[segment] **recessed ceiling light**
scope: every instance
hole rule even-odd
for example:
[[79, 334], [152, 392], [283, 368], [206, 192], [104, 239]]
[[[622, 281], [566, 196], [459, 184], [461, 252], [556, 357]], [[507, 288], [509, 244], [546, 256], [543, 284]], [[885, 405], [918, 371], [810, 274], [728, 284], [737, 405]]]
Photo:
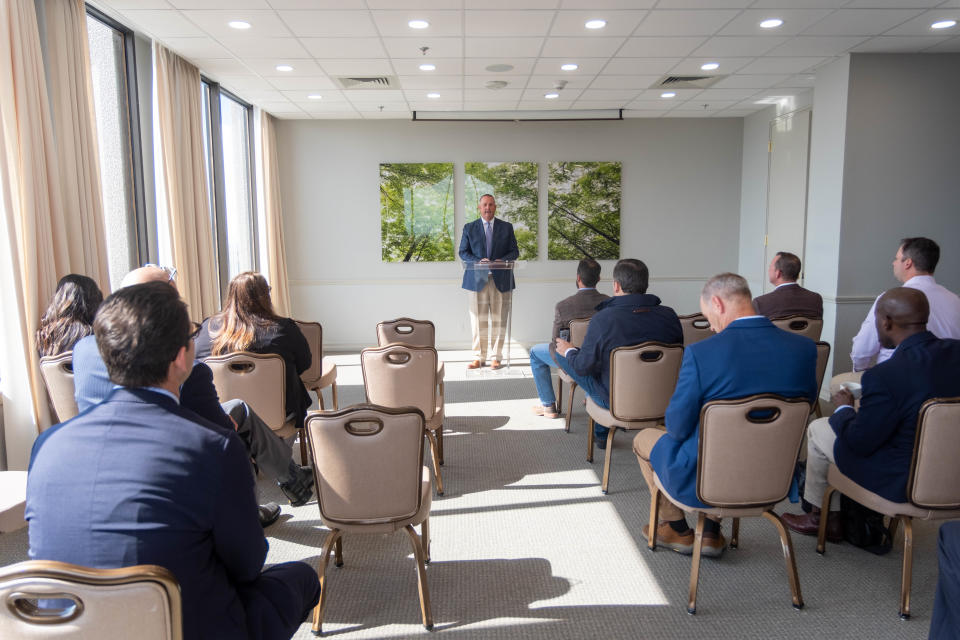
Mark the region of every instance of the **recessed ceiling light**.
[[561, 65], [561, 70], [566, 71], [573, 71], [578, 69], [578, 65], [574, 63], [568, 63]]
[[311, 94], [306, 97], [311, 100], [318, 100], [322, 99], [322, 95], [318, 94]]
[[408, 22], [408, 26], [413, 29], [425, 29], [429, 27], [429, 23], [425, 20], [415, 19]]
[[709, 62], [704, 64], [699, 67], [703, 70], [708, 70], [706, 71], [714, 70], [718, 69], [720, 65], [718, 63], [714, 62]]
[[424, 63], [419, 65], [419, 69], [422, 71], [432, 71], [436, 70], [436, 66], [433, 64], [428, 63]]
[[241, 20], [234, 20], [228, 22], [228, 26], [235, 29], [242, 30], [251, 28], [251, 23]]
[[441, 97], [439, 93], [433, 92], [427, 94], [427, 97], [431, 99], [437, 99]]
[[549, 92], [544, 95], [545, 100], [546, 99], [555, 99], [559, 98], [559, 93], [555, 92]]
[[663, 98], [672, 98], [676, 97], [677, 94], [674, 92], [663, 92], [660, 97]]
[[957, 24], [957, 20], [947, 19], [949, 20], [944, 20], [933, 23], [931, 26], [932, 29], [945, 29], [953, 27]]
[[508, 64], [492, 64], [485, 67], [485, 70], [491, 72], [505, 72], [513, 70], [515, 66]]
[[285, 64], [279, 64], [281, 65], [276, 65], [275, 69], [278, 71], [283, 72], [288, 72], [293, 71], [293, 67], [289, 65]]
[[585, 22], [585, 27], [589, 29], [601, 29], [607, 25], [606, 21], [602, 19], [592, 19]]
[[783, 20], [778, 18], [769, 18], [771, 19], [766, 19], [760, 22], [759, 25], [761, 28], [768, 29], [777, 28], [783, 24]]

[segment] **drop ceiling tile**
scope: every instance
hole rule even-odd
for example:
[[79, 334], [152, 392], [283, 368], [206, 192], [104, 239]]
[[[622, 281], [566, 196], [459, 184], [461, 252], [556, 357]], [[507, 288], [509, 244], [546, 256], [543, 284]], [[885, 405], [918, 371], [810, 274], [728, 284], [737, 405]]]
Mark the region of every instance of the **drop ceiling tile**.
[[[511, 10], [515, 9], [520, 10], [552, 10], [557, 8], [558, 0], [466, 0], [464, 8], [468, 10]], [[459, 6], [460, 0], [450, 0], [455, 2]], [[396, 0], [404, 3], [407, 0]]]
[[673, 109], [662, 117], [667, 118], [705, 118], [710, 117], [715, 113], [712, 111], [700, 112], [692, 110], [687, 110]]
[[348, 112], [326, 112], [310, 113], [310, 118], [318, 120], [346, 120], [361, 119], [361, 115], [354, 111], [350, 111]]
[[843, 5], [847, 0], [810, 0], [758, 0], [752, 7], [755, 9], [813, 9], [817, 8], [836, 9], [838, 5]]
[[701, 36], [692, 36], [690, 37], [633, 37], [628, 39], [617, 53], [618, 57], [685, 57], [704, 42], [705, 38]]
[[626, 101], [607, 100], [603, 101], [593, 100], [578, 100], [574, 102], [574, 109], [593, 110], [617, 110], [626, 108]]
[[692, 11], [670, 10], [653, 10], [633, 34], [637, 36], [708, 36], [713, 35], [738, 14], [737, 10], [702, 10]]
[[447, 89], [462, 89], [464, 82], [462, 76], [459, 75], [455, 76], [399, 76], [400, 85], [405, 91], [418, 90], [425, 91]]
[[719, 112], [713, 117], [722, 118], [726, 117], [735, 118], [741, 118], [746, 117], [760, 110], [761, 106], [757, 106], [757, 110], [739, 109], [727, 109]]
[[292, 90], [322, 93], [337, 89], [338, 87], [333, 80], [325, 76], [275, 76], [269, 78], [270, 84], [277, 89], [282, 90]]
[[736, 104], [736, 101], [722, 101], [710, 99], [701, 94], [694, 98], [678, 106], [676, 110], [697, 111], [704, 113], [720, 111]]
[[899, 36], [878, 36], [867, 40], [852, 49], [853, 52], [862, 53], [892, 53], [896, 52], [913, 53], [922, 51], [947, 40], [945, 37]]
[[[388, 37], [415, 37], [421, 34], [429, 33], [431, 37], [458, 37], [462, 35], [462, 13], [458, 11], [443, 11], [420, 9], [410, 9], [395, 11], [382, 10], [372, 11], [372, 17], [381, 36]], [[414, 19], [426, 20], [429, 24], [428, 29], [416, 30], [408, 26], [408, 22]]]
[[415, 9], [419, 10], [423, 9], [428, 10], [459, 10], [461, 7], [461, 0], [367, 0], [366, 5], [372, 10], [404, 10]]
[[463, 109], [469, 111], [473, 110], [482, 111], [511, 111], [516, 109], [517, 101], [509, 102], [470, 101], [466, 100], [465, 99]]
[[[723, 28], [718, 35], [729, 36], [747, 36], [752, 35], [768, 37], [787, 36], [797, 35], [831, 14], [830, 9], [791, 9], [779, 10], [773, 13], [767, 10], [752, 9], [743, 12]], [[759, 26], [760, 21], [773, 17], [783, 19], [784, 25], [774, 29], [765, 29]]]
[[466, 36], [515, 36], [542, 37], [547, 35], [554, 13], [550, 11], [525, 11], [521, 10], [503, 11], [483, 11], [469, 10], [465, 12]]
[[851, 0], [843, 6], [846, 9], [860, 9], [864, 8], [869, 9], [881, 8], [902, 9], [910, 8], [925, 9], [937, 6], [945, 6], [949, 3], [945, 3], [940, 0]]
[[712, 88], [747, 88], [762, 89], [770, 87], [784, 81], [791, 76], [787, 74], [776, 74], [760, 75], [738, 74], [724, 79], [716, 83]]
[[[870, 36], [882, 34], [920, 14], [918, 10], [851, 9], [850, 9], [842, 9], [833, 13], [826, 19], [806, 30], [803, 35], [853, 35]], [[902, 33], [898, 35], [920, 35], [912, 33]]]
[[558, 99], [547, 100], [541, 96], [538, 98], [532, 98], [528, 100], [521, 100], [516, 107], [518, 111], [530, 113], [525, 117], [534, 119], [537, 117], [535, 112], [552, 112], [569, 110], [573, 108], [573, 101], [562, 101]]
[[272, 9], [271, 5], [265, 0], [169, 0], [169, 3], [178, 9], [184, 10], [195, 9], [199, 10], [208, 9], [212, 10], [235, 9], [261, 9], [268, 10]]
[[829, 56], [838, 55], [847, 52], [866, 40], [863, 36], [799, 36], [792, 38], [782, 45], [770, 51], [765, 55], [774, 57], [787, 56], [797, 57], [804, 56], [829, 55]]
[[310, 119], [310, 116], [302, 112], [298, 112], [296, 113], [277, 113], [269, 114], [274, 116], [277, 120], [301, 120]]
[[366, 76], [393, 75], [393, 70], [390, 64], [389, 60], [378, 60], [374, 59], [366, 60], [340, 60], [318, 59], [317, 62], [325, 73], [330, 76], [343, 76], [347, 75]]
[[252, 65], [247, 65], [233, 58], [223, 59], [198, 59], [191, 60], [200, 70], [203, 74], [218, 76], [234, 76], [254, 72]]
[[811, 74], [798, 74], [789, 77], [781, 83], [777, 83], [776, 86], [791, 87], [803, 87], [807, 88], [815, 86], [815, 75]]
[[407, 101], [412, 110], [428, 112], [433, 111], [459, 111], [463, 109], [463, 104], [462, 100], [430, 100], [425, 98], [415, 101]]
[[410, 118], [410, 110], [406, 109], [405, 111], [389, 111], [385, 110], [381, 112], [362, 112], [361, 115], [364, 120], [406, 120]]
[[225, 47], [208, 37], [205, 36], [201, 37], [179, 38], [164, 38], [163, 45], [182, 56], [189, 58], [228, 58], [232, 55]]
[[329, 59], [352, 58], [386, 58], [387, 54], [379, 38], [370, 37], [366, 38], [356, 37], [358, 38], [299, 38], [302, 44], [312, 57]]
[[753, 4], [754, 0], [661, 0], [657, 4], [657, 9], [743, 9]]
[[545, 57], [608, 57], [613, 55], [624, 42], [624, 38], [618, 37], [589, 38], [585, 37], [551, 37], [546, 40], [542, 54]]
[[[595, 8], [587, 11], [561, 11], [557, 13], [549, 32], [551, 36], [591, 37], [629, 36], [647, 14], [647, 11], [618, 11]], [[604, 28], [594, 30], [585, 28], [585, 23], [592, 19], [605, 19], [607, 23]]]
[[[703, 90], [697, 89], [671, 89], [659, 88], [657, 89], [649, 89], [642, 92], [636, 97], [636, 100], [645, 101], [659, 101], [671, 104], [670, 108], [674, 108], [677, 104], [696, 97]], [[660, 98], [661, 94], [668, 91], [678, 94], [673, 98]]]
[[658, 118], [662, 117], [668, 113], [668, 110], [626, 109], [623, 112], [624, 119]]
[[480, 101], [487, 102], [515, 102], [520, 99], [524, 89], [505, 89], [500, 90], [478, 89], [464, 89], [464, 98], [465, 102], [476, 102]]
[[122, 12], [133, 24], [133, 26], [138, 26], [146, 33], [161, 39], [168, 37], [184, 37], [205, 36], [204, 31], [187, 19], [180, 13], [174, 10], [131, 10]]
[[622, 103], [626, 103], [638, 97], [642, 89], [608, 89], [590, 88], [583, 91], [577, 100], [612, 101]]
[[709, 39], [701, 46], [694, 51], [692, 55], [741, 57], [742, 56], [762, 56], [775, 47], [788, 41], [788, 37], [758, 36], [718, 36]]
[[302, 113], [302, 110], [296, 105], [288, 101], [280, 101], [276, 102], [266, 102], [258, 106], [265, 111], [272, 113], [289, 113], [293, 112], [298, 113]]
[[[609, 57], [595, 58], [590, 58], [574, 56], [567, 58], [553, 58], [541, 57], [537, 61], [533, 72], [539, 75], [552, 75], [557, 74], [557, 78], [567, 78], [579, 76], [592, 76], [599, 72], [608, 63]], [[578, 69], [571, 71], [564, 71], [559, 67], [566, 63], [577, 63]]]
[[268, 0], [273, 9], [280, 11], [283, 10], [363, 10], [368, 7], [363, 0]]
[[543, 90], [554, 89], [559, 82], [565, 82], [564, 89], [570, 91], [585, 88], [590, 85], [594, 78], [590, 76], [568, 77], [557, 75], [531, 75], [526, 83], [526, 88], [531, 89]]
[[[692, 57], [684, 60], [679, 63], [670, 70], [670, 74], [696, 75], [711, 76], [732, 74], [755, 60], [754, 58], [718, 58]], [[711, 71], [701, 70], [701, 65], [710, 62], [720, 63], [719, 69]]]
[[432, 37], [426, 36], [421, 38], [384, 38], [383, 43], [389, 56], [393, 58], [410, 58], [420, 56], [422, 47], [427, 46], [428, 50], [425, 57], [450, 58], [459, 58], [463, 56], [463, 39], [451, 37]]
[[503, 89], [523, 89], [527, 83], [528, 76], [524, 75], [485, 74], [483, 75], [469, 75], [463, 76], [463, 87], [466, 89], [476, 89], [487, 90], [486, 83], [493, 81], [504, 81], [509, 84]]
[[282, 92], [275, 90], [242, 90], [244, 91], [235, 90], [223, 83], [221, 83], [223, 86], [247, 100], [258, 105], [265, 102], [277, 102], [285, 100], [287, 97]]
[[373, 22], [368, 11], [278, 11], [279, 15], [297, 37], [374, 37], [378, 36]]
[[[489, 74], [492, 79], [500, 75], [529, 75], [532, 71], [535, 59], [529, 58], [500, 59], [496, 58], [473, 58], [465, 60], [464, 70], [467, 75], [480, 75]], [[513, 69], [503, 72], [491, 72], [486, 70], [486, 67], [497, 64], [507, 64], [513, 66]]]
[[366, 103], [406, 102], [403, 91], [399, 90], [357, 89], [343, 92], [344, 96], [351, 102], [355, 104]]
[[656, 4], [656, 0], [561, 0], [559, 9], [621, 9], [627, 10], [632, 9], [650, 9]]
[[698, 100], [713, 101], [730, 101], [735, 102], [745, 100], [751, 97], [757, 93], [757, 89], [715, 89], [711, 88], [705, 90], [698, 95]]
[[[271, 58], [267, 59], [248, 59], [244, 61], [253, 71], [265, 77], [319, 76], [323, 76], [324, 72], [313, 60], [307, 59], [290, 60], [279, 58]], [[276, 70], [276, 65], [287, 64], [293, 67], [293, 70], [285, 72]]]
[[646, 89], [658, 81], [662, 77], [658, 75], [604, 75], [596, 78], [590, 85], [590, 89]]
[[266, 58], [303, 59], [310, 58], [311, 54], [303, 47], [297, 39], [291, 37], [275, 38], [268, 38], [258, 37], [247, 40], [235, 39], [221, 41], [234, 55], [242, 59], [251, 58]]
[[668, 73], [670, 69], [680, 62], [680, 58], [617, 58], [610, 61], [603, 70], [602, 75], [660, 75]]
[[676, 105], [671, 101], [663, 99], [653, 100], [646, 99], [642, 100], [633, 100], [627, 107], [628, 109], [647, 110], [653, 110], [668, 111]]
[[922, 13], [900, 25], [887, 31], [883, 35], [918, 36], [950, 36], [956, 34], [960, 26], [956, 26], [950, 29], [938, 30], [931, 29], [930, 25], [936, 21], [950, 19], [960, 21], [960, 2], [955, 7], [930, 10]]
[[[184, 10], [180, 14], [197, 25], [207, 33], [218, 39], [232, 39], [242, 35], [259, 38], [266, 37], [289, 37], [291, 33], [273, 10], [267, 10], [238, 9], [236, 10]], [[251, 28], [242, 32], [228, 26], [228, 22], [234, 20], [243, 20], [251, 23]]]
[[956, 52], [960, 52], [960, 36], [950, 38], [924, 51], [927, 53]]
[[744, 74], [790, 74], [803, 72], [827, 60], [825, 57], [786, 57], [782, 58], [761, 58], [739, 70]]
[[544, 41], [544, 38], [500, 37], [466, 37], [465, 42], [465, 56], [470, 57], [487, 57], [493, 54], [508, 57], [534, 58], [539, 55]]
[[165, 0], [111, 0], [110, 7], [123, 13], [129, 10], [169, 10], [173, 8], [171, 4]]
[[[317, 107], [327, 107], [330, 105], [339, 104], [341, 108], [349, 108], [346, 99], [341, 96], [341, 92], [337, 91], [330, 91], [326, 92], [322, 91], [283, 91], [281, 93], [286, 100], [296, 104], [302, 104], [306, 108], [310, 108], [314, 105]], [[307, 97], [314, 94], [323, 96], [321, 100], [315, 100]]]
[[[397, 74], [402, 76], [421, 77], [428, 80], [433, 77], [454, 76], [459, 77], [463, 72], [463, 62], [460, 58], [429, 59], [421, 57], [422, 58], [392, 58], [393, 67]], [[425, 62], [429, 62], [437, 66], [436, 70], [428, 72], [419, 70], [419, 65]]]
[[409, 112], [409, 108], [406, 102], [398, 102], [378, 104], [371, 103], [369, 104], [359, 104], [355, 105], [355, 109], [361, 113], [367, 114], [404, 112], [405, 113]]

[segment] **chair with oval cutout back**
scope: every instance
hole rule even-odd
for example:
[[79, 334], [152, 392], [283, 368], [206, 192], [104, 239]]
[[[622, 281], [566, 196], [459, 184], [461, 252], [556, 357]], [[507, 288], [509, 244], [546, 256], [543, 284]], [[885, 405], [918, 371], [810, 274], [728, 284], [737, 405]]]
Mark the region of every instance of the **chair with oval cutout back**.
[[72, 350], [53, 356], [47, 356], [40, 359], [40, 368], [50, 400], [59, 422], [64, 422], [76, 416], [79, 412], [75, 397], [74, 375], [72, 365]]
[[684, 346], [688, 346], [713, 335], [709, 322], [702, 313], [695, 313], [681, 316], [678, 316], [681, 326], [683, 334]]
[[[578, 385], [562, 368], [558, 368], [557, 399], [557, 407], [559, 412], [562, 412], [563, 400], [563, 385], [565, 381], [569, 387], [569, 395], [565, 420], [565, 431], [569, 432], [571, 423], [574, 394]], [[580, 318], [569, 321], [569, 342], [575, 347], [580, 348], [585, 338], [589, 324], [591, 318]]]
[[781, 329], [807, 337], [814, 341], [819, 341], [823, 325], [823, 319], [798, 315], [794, 315], [781, 318], [772, 319], [773, 324]]

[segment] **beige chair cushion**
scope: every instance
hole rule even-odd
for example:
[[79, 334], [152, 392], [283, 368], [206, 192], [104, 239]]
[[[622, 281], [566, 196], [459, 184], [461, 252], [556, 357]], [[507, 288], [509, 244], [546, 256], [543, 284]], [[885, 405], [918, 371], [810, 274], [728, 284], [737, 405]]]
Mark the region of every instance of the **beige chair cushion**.
[[679, 319], [683, 334], [684, 346], [688, 346], [704, 339], [711, 337], [713, 333], [706, 318], [700, 313], [679, 316]]
[[276, 354], [259, 354], [244, 352], [237, 352], [208, 358], [204, 361], [212, 369], [214, 382], [221, 402], [234, 399], [242, 400], [275, 432], [282, 437], [288, 437], [296, 431], [288, 421], [285, 406], [285, 364], [283, 358]]
[[427, 466], [422, 466], [421, 496], [421, 507], [414, 515], [406, 519], [376, 524], [357, 524], [353, 525], [326, 520], [321, 513], [321, 521], [329, 528], [337, 528], [346, 533], [391, 533], [403, 528], [408, 525], [418, 525], [429, 517], [432, 506], [432, 498], [433, 494], [430, 471]]
[[666, 491], [656, 473], [654, 473], [654, 479], [661, 493], [675, 505], [682, 510], [688, 512], [700, 512], [718, 517], [750, 517], [761, 516], [763, 512], [772, 508], [774, 504], [750, 507], [717, 507], [713, 508], [695, 507], [681, 503]]
[[960, 509], [948, 510], [925, 509], [917, 507], [909, 503], [896, 503], [888, 500], [864, 488], [842, 473], [835, 465], [831, 463], [828, 473], [828, 484], [834, 487], [843, 494], [869, 508], [888, 516], [902, 515], [923, 520], [940, 520], [960, 518]]
[[417, 320], [409, 318], [399, 318], [394, 320], [379, 322], [377, 328], [378, 346], [385, 346], [389, 344], [400, 343], [417, 346], [435, 347], [435, 326], [431, 321]]
[[565, 382], [569, 384], [573, 384], [574, 382], [573, 378], [569, 376], [566, 372], [561, 369], [558, 369], [558, 376]]
[[683, 349], [682, 345], [670, 345], [654, 342], [647, 342], [636, 345], [618, 347], [610, 353], [610, 414], [619, 422], [627, 423], [642, 422], [647, 427], [650, 421], [658, 421], [662, 419], [674, 391], [682, 359]]
[[25, 508], [27, 475], [27, 471], [1, 471], [0, 476], [0, 533], [11, 532], [26, 526], [27, 524], [24, 518]]
[[921, 507], [933, 509], [960, 509], [960, 466], [956, 463], [960, 451], [960, 398], [929, 399], [921, 408], [919, 415], [919, 431], [914, 456], [912, 481], [908, 486], [910, 502]]
[[637, 430], [650, 427], [655, 427], [662, 424], [662, 420], [651, 420], [629, 421], [618, 420], [612, 415], [608, 409], [605, 409], [596, 404], [589, 395], [586, 398], [586, 409], [589, 416], [598, 424], [608, 427], [615, 427], [627, 430]]
[[74, 374], [72, 368], [72, 351], [57, 355], [41, 358], [40, 367], [50, 399], [59, 422], [64, 422], [74, 417], [79, 413], [75, 398]]
[[437, 390], [438, 357], [435, 349], [431, 347], [414, 347], [405, 344], [397, 343], [382, 347], [364, 349], [361, 353], [361, 362], [367, 399], [374, 404], [392, 408], [415, 407], [423, 413], [428, 423], [433, 424], [438, 405], [442, 406]]
[[337, 365], [333, 363], [328, 359], [324, 359], [322, 363], [322, 375], [312, 388], [319, 389], [325, 388], [335, 383], [337, 378]]

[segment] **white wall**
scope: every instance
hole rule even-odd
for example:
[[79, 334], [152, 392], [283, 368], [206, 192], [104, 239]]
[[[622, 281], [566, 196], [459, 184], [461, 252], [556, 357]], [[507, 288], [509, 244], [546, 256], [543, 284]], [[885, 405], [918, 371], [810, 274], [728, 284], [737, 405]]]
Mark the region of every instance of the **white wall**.
[[[742, 119], [682, 119], [565, 123], [459, 123], [319, 121], [280, 121], [277, 132], [288, 269], [295, 317], [323, 322], [327, 347], [351, 350], [374, 342], [376, 321], [404, 315], [430, 319], [437, 324], [439, 347], [468, 348], [470, 337], [466, 292], [460, 289], [460, 263], [383, 263], [380, 257], [379, 162], [455, 162], [457, 244], [463, 223], [463, 163], [469, 161], [538, 161], [544, 176], [546, 162], [560, 160], [622, 161], [621, 256], [642, 258], [651, 269], [651, 290], [680, 313], [695, 312], [700, 287], [708, 276], [738, 267]], [[541, 184], [540, 219], [540, 258], [518, 270], [513, 332], [515, 340], [525, 344], [543, 341], [549, 334], [555, 301], [572, 293], [576, 262], [547, 262], [545, 248], [546, 213], [545, 190]], [[601, 290], [609, 291], [613, 261], [605, 262]]]

